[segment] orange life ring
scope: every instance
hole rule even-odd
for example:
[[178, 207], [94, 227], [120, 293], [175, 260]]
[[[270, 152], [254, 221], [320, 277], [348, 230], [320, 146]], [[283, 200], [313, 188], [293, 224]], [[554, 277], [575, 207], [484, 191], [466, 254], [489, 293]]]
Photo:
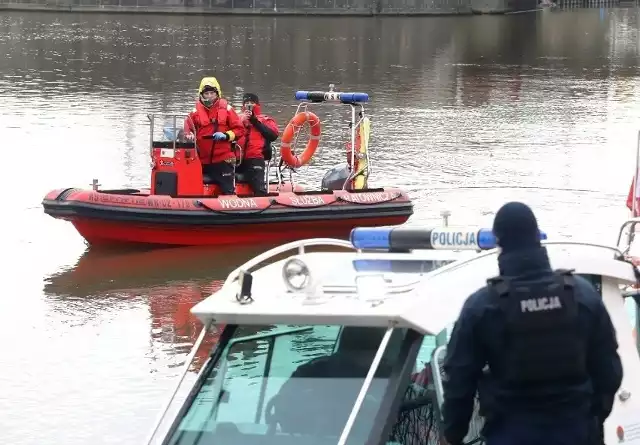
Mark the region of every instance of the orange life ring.
[[[319, 117], [311, 112], [305, 111], [297, 114], [290, 120], [283, 133], [281, 140], [280, 153], [283, 161], [289, 166], [293, 168], [298, 168], [309, 163], [317, 149], [321, 138], [321, 127]], [[299, 156], [293, 154], [291, 145], [296, 134], [296, 129], [302, 126], [307, 121], [310, 127], [310, 137], [305, 149]]]

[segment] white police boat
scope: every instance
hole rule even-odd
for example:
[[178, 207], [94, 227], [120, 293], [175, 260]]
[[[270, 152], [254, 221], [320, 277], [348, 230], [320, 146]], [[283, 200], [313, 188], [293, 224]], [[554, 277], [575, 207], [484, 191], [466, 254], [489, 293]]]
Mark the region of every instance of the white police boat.
[[[448, 334], [466, 298], [498, 273], [495, 240], [489, 229], [447, 229], [421, 230], [401, 228], [357, 228], [351, 233], [351, 242], [331, 239], [314, 239], [287, 244], [263, 253], [234, 270], [219, 291], [191, 309], [205, 326], [186, 361], [183, 374], [148, 439], [149, 444], [178, 445], [418, 445], [442, 443], [440, 411], [443, 395], [440, 366], [445, 354]], [[545, 242], [553, 268], [571, 269], [590, 280], [601, 294], [615, 326], [624, 368], [624, 380], [605, 428], [605, 444], [640, 444], [640, 360], [633, 337], [621, 287], [638, 284], [638, 272], [617, 247], [571, 242]], [[219, 339], [192, 385], [183, 384], [191, 362], [208, 335], [219, 335]], [[480, 443], [481, 416], [475, 414], [465, 443]], [[315, 245], [334, 251], [310, 252]], [[184, 385], [189, 390], [187, 396], [176, 396]]]

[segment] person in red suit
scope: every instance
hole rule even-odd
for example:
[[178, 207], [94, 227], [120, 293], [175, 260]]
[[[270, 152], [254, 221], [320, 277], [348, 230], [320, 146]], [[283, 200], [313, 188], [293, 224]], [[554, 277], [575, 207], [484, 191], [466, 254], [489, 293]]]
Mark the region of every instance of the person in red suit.
[[231, 105], [223, 98], [219, 83], [215, 77], [207, 77], [202, 79], [199, 89], [199, 95], [194, 111], [189, 114], [184, 123], [184, 132], [187, 140], [195, 140], [206, 183], [216, 184], [223, 195], [235, 195], [235, 169], [236, 157], [233, 142], [241, 138], [244, 132], [244, 127], [240, 118]]
[[265, 161], [271, 161], [272, 151], [271, 143], [277, 139], [279, 134], [279, 129], [276, 122], [272, 117], [262, 114], [260, 102], [258, 95], [253, 93], [246, 93], [243, 97], [241, 119], [245, 130], [243, 136], [238, 142], [244, 154], [243, 159], [238, 171], [245, 176], [255, 195], [267, 195], [267, 187], [265, 175]]

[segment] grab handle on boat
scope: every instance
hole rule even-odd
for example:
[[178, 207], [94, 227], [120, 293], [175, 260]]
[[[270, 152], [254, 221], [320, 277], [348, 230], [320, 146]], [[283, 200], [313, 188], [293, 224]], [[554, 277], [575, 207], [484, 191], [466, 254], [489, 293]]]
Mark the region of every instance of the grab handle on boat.
[[327, 246], [345, 248], [352, 250], [356, 250], [350, 242], [344, 240], [329, 238], [317, 238], [315, 239], [301, 240], [288, 243], [271, 249], [257, 256], [243, 264], [231, 272], [222, 287], [223, 288], [236, 280], [239, 276], [241, 272], [249, 272], [254, 268], [264, 262], [275, 256], [294, 249], [298, 249], [299, 254], [305, 253], [305, 247], [318, 246]]

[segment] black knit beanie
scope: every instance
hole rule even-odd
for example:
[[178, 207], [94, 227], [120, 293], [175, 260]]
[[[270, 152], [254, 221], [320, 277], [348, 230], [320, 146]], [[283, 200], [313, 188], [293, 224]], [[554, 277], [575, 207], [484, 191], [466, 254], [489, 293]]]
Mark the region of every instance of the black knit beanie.
[[525, 204], [518, 202], [509, 202], [501, 207], [495, 217], [493, 227], [493, 232], [497, 239], [497, 243], [501, 248], [503, 252], [510, 252], [538, 247], [540, 246], [540, 235], [536, 218], [531, 209]]
[[259, 98], [257, 94], [253, 93], [246, 93], [243, 95], [242, 102], [243, 104], [249, 101], [250, 101], [256, 104], [259, 104]]

